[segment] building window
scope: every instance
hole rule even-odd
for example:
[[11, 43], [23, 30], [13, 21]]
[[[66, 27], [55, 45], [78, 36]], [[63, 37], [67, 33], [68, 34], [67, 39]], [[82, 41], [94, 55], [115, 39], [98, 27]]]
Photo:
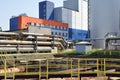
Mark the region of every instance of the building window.
[[27, 24], [30, 25], [31, 25], [31, 21], [30, 23]]
[[59, 26], [60, 31], [61, 29], [61, 27]]
[[64, 29], [67, 31], [67, 28]]
[[41, 27], [41, 24], [39, 24], [39, 27]]
[[55, 26], [55, 29], [57, 29], [57, 26]]
[[62, 33], [62, 36], [64, 36], [64, 33]]
[[58, 25], [57, 27], [56, 25], [56, 29], [59, 29]]
[[46, 8], [46, 5], [43, 5], [43, 8]]
[[43, 12], [46, 13], [46, 9], [44, 7]]
[[31, 23], [31, 26], [34, 26], [34, 23]]
[[36, 26], [36, 23], [34, 23], [34, 26]]
[[51, 32], [52, 35], [54, 35], [54, 32]]
[[73, 35], [74, 33], [73, 32], [69, 32], [69, 35]]
[[60, 37], [61, 36], [61, 32], [59, 32]]
[[55, 32], [55, 35], [57, 35], [57, 32]]
[[64, 26], [63, 29], [64, 31]]
[[66, 34], [66, 38], [68, 36], [67, 32]]
[[86, 36], [88, 34], [85, 33], [82, 35]]
[[79, 36], [82, 36], [82, 33], [78, 33]]

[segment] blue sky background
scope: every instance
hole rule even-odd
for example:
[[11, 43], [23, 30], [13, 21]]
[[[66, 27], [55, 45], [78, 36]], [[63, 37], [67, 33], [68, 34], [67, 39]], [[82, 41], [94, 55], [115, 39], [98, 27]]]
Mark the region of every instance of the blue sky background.
[[[11, 17], [12, 16], [17, 16], [22, 13], [25, 13], [29, 16], [38, 18], [39, 17], [38, 14], [38, 3], [42, 1], [45, 1], [43, 0], [1, 0], [0, 5], [0, 27], [2, 27], [2, 30], [9, 30], [9, 20]], [[63, 0], [47, 0], [53, 2], [54, 2], [56, 7], [62, 6], [63, 4]]]

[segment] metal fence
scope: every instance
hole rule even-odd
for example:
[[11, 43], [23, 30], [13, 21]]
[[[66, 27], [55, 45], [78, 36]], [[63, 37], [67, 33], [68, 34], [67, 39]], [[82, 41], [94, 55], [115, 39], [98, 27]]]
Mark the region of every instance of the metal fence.
[[[8, 79], [14, 79], [12, 80], [19, 78], [24, 78], [28, 77], [28, 76], [32, 78], [34, 75], [34, 77], [39, 79], [40, 80], [43, 78], [45, 78], [47, 80], [51, 77], [70, 77], [71, 79], [72, 80], [73, 77], [76, 77], [80, 80], [80, 78], [86, 76], [84, 75], [91, 76], [96, 76], [97, 78], [102, 77], [104, 77], [104, 80], [108, 80], [105, 78], [112, 75], [114, 75], [118, 76], [120, 73], [120, 59], [116, 59], [106, 58], [107, 59], [99, 58], [101, 59], [95, 58], [97, 59], [89, 58], [54, 58], [48, 59], [40, 58], [42, 59], [36, 58], [33, 59], [29, 58], [24, 59], [22, 58], [12, 58], [11, 56], [7, 56], [3, 55], [5, 56], [1, 56], [0, 65], [0, 78], [5, 80]], [[97, 80], [99, 80], [98, 78]]]

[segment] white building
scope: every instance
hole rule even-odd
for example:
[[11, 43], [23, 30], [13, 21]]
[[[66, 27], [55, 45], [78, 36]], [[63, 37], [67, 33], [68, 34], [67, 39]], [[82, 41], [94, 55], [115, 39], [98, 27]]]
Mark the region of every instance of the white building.
[[88, 33], [84, 31], [87, 31], [88, 29], [88, 9], [87, 11], [88, 7], [87, 3], [89, 3], [85, 0], [66, 0], [65, 2], [64, 0], [64, 5], [63, 7], [59, 7], [54, 9], [54, 19], [61, 22], [68, 23], [69, 25], [69, 38], [73, 40], [78, 40], [86, 38], [86, 35], [84, 35]]
[[107, 34], [111, 33], [115, 33], [119, 34], [116, 36], [119, 36], [120, 32], [120, 0], [89, 0], [89, 26], [91, 39], [93, 39], [93, 41], [92, 41], [94, 45], [95, 48], [105, 48], [105, 38]]

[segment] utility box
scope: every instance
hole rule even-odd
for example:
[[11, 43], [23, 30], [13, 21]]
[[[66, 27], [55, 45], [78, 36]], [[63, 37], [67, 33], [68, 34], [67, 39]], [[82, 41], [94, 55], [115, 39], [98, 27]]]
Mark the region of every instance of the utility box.
[[89, 42], [81, 41], [83, 42], [80, 42], [76, 43], [76, 53], [78, 54], [82, 54], [86, 53], [91, 50], [92, 50], [92, 44]]

